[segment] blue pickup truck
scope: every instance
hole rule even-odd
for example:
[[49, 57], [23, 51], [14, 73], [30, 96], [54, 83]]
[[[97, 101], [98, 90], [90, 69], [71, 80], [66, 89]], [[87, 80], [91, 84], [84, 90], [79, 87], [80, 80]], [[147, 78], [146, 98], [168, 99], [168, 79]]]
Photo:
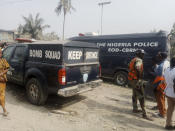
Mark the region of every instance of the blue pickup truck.
[[33, 43], [20, 43], [10, 45], [3, 50], [3, 56], [8, 62], [10, 64], [10, 68], [7, 74], [8, 81], [12, 82], [19, 85], [25, 86], [27, 95], [30, 102], [33, 104], [39, 105], [44, 104], [49, 94], [55, 94], [66, 97], [72, 96], [92, 89], [92, 87], [99, 85], [100, 81], [99, 79], [100, 73], [99, 54], [99, 50], [96, 44], [92, 43], [72, 41], [67, 41], [63, 42], [57, 41], [51, 42], [53, 41], [48, 41], [44, 42], [41, 41]]
[[165, 32], [161, 31], [160, 32], [154, 33], [147, 33], [131, 34], [111, 35], [91, 36], [85, 36], [73, 37], [69, 40], [76, 41], [92, 42], [95, 43], [100, 49], [99, 53], [100, 65], [101, 63], [102, 78], [108, 78], [113, 79], [116, 84], [121, 86], [126, 85], [128, 81], [127, 77], [128, 71], [128, 64], [130, 61], [135, 55], [135, 51], [138, 49], [143, 49], [146, 53], [144, 59], [144, 78], [147, 79], [151, 79], [150, 77], [149, 70], [151, 69], [152, 65], [152, 59], [159, 51], [168, 52], [169, 52], [170, 46], [168, 42], [167, 41], [167, 36]]

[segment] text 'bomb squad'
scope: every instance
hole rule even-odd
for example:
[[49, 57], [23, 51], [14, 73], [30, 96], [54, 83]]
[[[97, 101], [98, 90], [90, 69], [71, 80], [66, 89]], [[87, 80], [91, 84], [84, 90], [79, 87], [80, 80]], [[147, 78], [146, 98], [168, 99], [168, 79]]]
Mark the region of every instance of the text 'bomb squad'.
[[[34, 49], [32, 50], [33, 49], [29, 50], [29, 56], [33, 58], [43, 58], [43, 57], [44, 56], [44, 58], [48, 59], [54, 59], [59, 60], [61, 56], [61, 52], [60, 51], [56, 51], [46, 50], [45, 51], [41, 50], [36, 50]], [[67, 56], [68, 60], [80, 60], [83, 56], [83, 51], [73, 51], [69, 50], [67, 54], [68, 54]], [[91, 51], [86, 51], [85, 53], [85, 57], [86, 61], [88, 59], [98, 59], [98, 52], [94, 51], [95, 52]], [[44, 51], [44, 55], [43, 54]]]

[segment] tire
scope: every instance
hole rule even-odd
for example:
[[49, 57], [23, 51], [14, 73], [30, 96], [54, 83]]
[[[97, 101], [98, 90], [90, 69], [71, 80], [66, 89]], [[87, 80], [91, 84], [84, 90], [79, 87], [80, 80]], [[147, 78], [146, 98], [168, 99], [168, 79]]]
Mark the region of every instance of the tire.
[[120, 71], [116, 73], [114, 78], [114, 82], [116, 85], [123, 86], [127, 85], [128, 81], [128, 74], [127, 73], [123, 71]]
[[35, 78], [32, 78], [28, 80], [26, 86], [26, 91], [29, 102], [35, 105], [42, 105], [44, 104], [46, 100], [48, 95], [44, 90], [42, 85], [40, 81]]

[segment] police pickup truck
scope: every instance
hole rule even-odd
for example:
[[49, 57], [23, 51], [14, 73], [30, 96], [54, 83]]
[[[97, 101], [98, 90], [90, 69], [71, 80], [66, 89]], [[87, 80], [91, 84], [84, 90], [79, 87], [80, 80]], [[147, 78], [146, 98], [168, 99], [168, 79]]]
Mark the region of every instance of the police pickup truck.
[[95, 44], [91, 43], [84, 42], [72, 41], [60, 42], [57, 41], [53, 42], [40, 42], [20, 44], [13, 44], [4, 49], [3, 53], [3, 57], [8, 61], [10, 65], [10, 69], [7, 74], [8, 81], [17, 84], [22, 85], [26, 87], [27, 96], [30, 102], [33, 104], [39, 105], [44, 104], [49, 94], [57, 94], [61, 96], [67, 97], [75, 95], [92, 89], [91, 87], [98, 85], [100, 81], [99, 78], [100, 72], [99, 57], [98, 48]]

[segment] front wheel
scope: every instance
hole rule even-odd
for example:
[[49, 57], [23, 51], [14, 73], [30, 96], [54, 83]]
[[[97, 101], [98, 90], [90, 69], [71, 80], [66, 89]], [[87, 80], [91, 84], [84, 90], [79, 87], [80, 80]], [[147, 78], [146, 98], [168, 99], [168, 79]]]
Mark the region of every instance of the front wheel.
[[114, 79], [114, 83], [120, 86], [125, 86], [128, 82], [128, 74], [127, 73], [123, 71], [120, 71], [116, 73]]
[[44, 104], [46, 100], [48, 95], [46, 94], [48, 93], [45, 93], [43, 88], [40, 82], [40, 81], [35, 78], [31, 78], [30, 81], [29, 79], [26, 85], [26, 90], [28, 98], [30, 102], [31, 103], [36, 105], [40, 105]]

